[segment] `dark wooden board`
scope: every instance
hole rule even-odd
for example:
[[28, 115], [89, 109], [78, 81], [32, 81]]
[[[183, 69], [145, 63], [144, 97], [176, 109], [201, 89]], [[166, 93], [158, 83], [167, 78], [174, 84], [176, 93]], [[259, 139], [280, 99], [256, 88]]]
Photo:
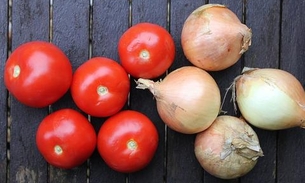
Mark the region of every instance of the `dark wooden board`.
[[[269, 68], [279, 68], [279, 50], [280, 40], [279, 36], [280, 32], [280, 11], [281, 7], [280, 1], [275, 0], [271, 0], [267, 2], [260, 1], [262, 2], [247, 1], [245, 5], [246, 14], [245, 15], [245, 19], [246, 23], [252, 30], [253, 36], [252, 45], [247, 53], [246, 51], [245, 57], [244, 66], [248, 67]], [[276, 150], [277, 142], [277, 131], [271, 131], [263, 130], [253, 127], [259, 137], [260, 143], [264, 153], [264, 157], [259, 158], [257, 165], [254, 168], [246, 177], [241, 178], [242, 182], [255, 182], [258, 180], [263, 180], [267, 182], [276, 182], [276, 162], [277, 154]], [[260, 9], [260, 18], [257, 18], [257, 10]]]
[[[72, 65], [73, 71], [84, 62], [89, 58], [89, 1], [53, 1], [51, 12], [52, 18], [52, 26], [51, 32], [50, 41], [59, 47], [68, 57]], [[64, 183], [68, 182], [75, 183], [82, 183], [87, 181], [87, 171], [88, 167], [86, 162], [80, 166], [71, 170], [64, 170], [49, 166], [49, 183]], [[78, 110], [71, 97], [70, 92], [67, 92], [61, 99], [51, 106], [51, 112], [65, 108], [72, 108]]]
[[[242, 68], [243, 62], [243, 56], [241, 56], [241, 58], [232, 66], [227, 69], [220, 71], [214, 72], [210, 72], [213, 77], [216, 81], [220, 89], [222, 101], [222, 110], [225, 111], [219, 114], [221, 115], [225, 114], [227, 115], [240, 116], [234, 110], [233, 104], [231, 101], [232, 93], [230, 89], [227, 94], [226, 96], [226, 94], [227, 90], [230, 86], [236, 76], [238, 76]], [[209, 0], [209, 3], [222, 4], [226, 6], [237, 15], [237, 16], [241, 22], [245, 23], [243, 14], [244, 10], [244, 6], [243, 1], [237, 0], [232, 1], [230, 0]], [[215, 177], [206, 172], [205, 171], [204, 182], [217, 182], [221, 183], [223, 182], [227, 182], [227, 180], [223, 180]], [[232, 179], [228, 181], [232, 183], [238, 182], [238, 179]]]
[[[305, 48], [304, 46], [305, 42], [304, 38], [305, 27], [304, 23], [305, 18], [305, 14], [304, 10], [305, 6], [305, 2], [302, 0], [298, 0], [296, 1], [283, 1], [281, 19], [282, 17], [281, 28], [281, 44], [280, 64], [280, 68], [289, 72], [293, 74], [301, 83], [305, 88], [305, 64], [304, 60], [305, 54]], [[305, 178], [305, 174], [300, 170], [304, 168], [305, 154], [302, 152], [305, 148], [304, 140], [305, 138], [305, 133], [304, 129], [296, 128], [287, 130], [283, 130], [279, 132], [278, 141], [278, 145], [277, 178], [278, 182], [282, 183], [289, 182], [304, 182]]]
[[[4, 85], [3, 74], [1, 74], [0, 77], [0, 153], [0, 178], [1, 182], [5, 182], [7, 177], [7, 165], [8, 161], [7, 156], [7, 128], [8, 124], [7, 111], [7, 92]], [[8, 42], [8, 9], [7, 10], [8, 5], [8, 1], [2, 0], [0, 2], [2, 4], [0, 7], [0, 26], [0, 39], [0, 65], [1, 65], [0, 69], [0, 73], [4, 73], [4, 68], [5, 62], [7, 58]]]
[[[40, 121], [47, 115], [48, 109], [46, 108], [38, 109], [27, 107], [19, 103], [15, 98], [11, 96], [10, 105], [10, 113], [11, 117], [10, 134], [11, 140], [10, 145], [9, 181], [11, 183], [18, 183], [23, 181], [28, 182], [47, 182], [47, 164], [38, 151], [35, 142], [35, 133]], [[49, 9], [49, 2], [45, 1], [34, 0], [25, 2], [21, 1], [14, 1], [12, 8], [12, 50], [16, 49], [19, 45], [28, 41], [37, 40], [43, 40], [48, 41], [49, 35], [49, 14], [47, 10]]]
[[[131, 77], [130, 104], [129, 108], [143, 113], [154, 123], [158, 131], [159, 137], [159, 142], [157, 150], [155, 156], [147, 167], [139, 172], [129, 175], [128, 181], [134, 183], [140, 183], [144, 182], [151, 183], [156, 183], [163, 182], [166, 174], [166, 170], [164, 166], [166, 142], [165, 141], [165, 126], [157, 113], [156, 104], [152, 94], [148, 90], [142, 91], [144, 90], [135, 89], [136, 85], [134, 81], [135, 78]], [[135, 1], [131, 1], [131, 25], [143, 22], [148, 22], [157, 24], [167, 29], [167, 18], [168, 12], [167, 5], [167, 1], [163, 0], [157, 0], [153, 1], [149, 0], [137, 0]], [[157, 81], [160, 78], [156, 78]]]
[[[100, 1], [94, 1], [91, 14], [92, 14], [92, 57], [106, 57], [114, 60], [119, 62], [117, 50], [117, 45], [120, 35], [128, 28], [129, 22], [129, 1], [114, 1], [102, 0]], [[115, 171], [108, 167], [102, 159], [97, 150], [93, 155], [90, 162], [90, 182], [109, 183], [124, 183], [127, 175]], [[91, 120], [98, 134], [98, 132], [105, 119], [103, 118], [96, 118], [92, 117]]]
[[[167, 174], [166, 180], [168, 183], [185, 182], [202, 182], [204, 173], [203, 170], [197, 161], [195, 157], [194, 150], [194, 143], [195, 135], [187, 135], [176, 132], [167, 127], [167, 151], [166, 155]], [[194, 2], [179, 1], [177, 2], [171, 1], [170, 6], [170, 32], [174, 39], [176, 47], [176, 55], [175, 60], [173, 64], [170, 69], [170, 72], [182, 66], [187, 65], [191, 65], [186, 59], [182, 52], [181, 41], [181, 32], [183, 24], [189, 14], [198, 7], [206, 3], [203, 0]]]

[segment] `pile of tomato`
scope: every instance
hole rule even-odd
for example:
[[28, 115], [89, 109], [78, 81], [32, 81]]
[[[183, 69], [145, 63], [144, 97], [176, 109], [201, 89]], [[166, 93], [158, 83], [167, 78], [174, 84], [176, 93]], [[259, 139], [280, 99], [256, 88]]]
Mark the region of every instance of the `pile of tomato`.
[[[73, 72], [69, 59], [62, 50], [50, 42], [38, 41], [33, 41], [25, 43], [16, 48], [9, 57], [5, 66], [4, 77], [5, 85], [12, 96], [25, 105], [36, 108], [46, 107], [59, 100], [65, 93], [70, 92], [74, 102], [83, 113], [73, 109], [65, 108], [51, 113], [42, 120], [37, 130], [36, 137], [36, 143], [39, 151], [48, 163], [58, 168], [69, 169], [82, 165], [92, 154], [96, 148], [105, 163], [117, 171], [127, 173], [137, 171], [147, 166], [153, 157], [157, 148], [159, 137], [156, 127], [148, 117], [138, 111], [130, 110], [122, 110], [127, 101], [130, 89], [130, 77], [151, 79], [161, 76], [170, 66], [173, 62], [175, 54], [175, 46], [171, 35], [161, 26], [150, 23], [140, 23], [129, 28], [121, 37], [118, 43], [118, 51], [120, 62], [104, 57], [94, 57], [84, 62]], [[97, 133], [84, 113], [96, 117], [107, 117], [105, 121]], [[77, 141], [74, 139], [82, 139]]]

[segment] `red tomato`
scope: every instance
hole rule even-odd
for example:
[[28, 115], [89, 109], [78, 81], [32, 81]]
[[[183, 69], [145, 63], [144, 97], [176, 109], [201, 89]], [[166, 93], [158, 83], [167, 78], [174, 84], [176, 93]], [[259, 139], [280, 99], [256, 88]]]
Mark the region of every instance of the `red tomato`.
[[12, 95], [23, 104], [33, 107], [45, 107], [53, 103], [63, 96], [69, 89], [72, 79], [72, 67], [70, 62], [66, 55], [56, 46], [52, 43], [40, 41], [33, 41], [21, 45], [16, 49], [12, 53], [8, 59], [5, 66], [4, 79], [5, 85]]
[[97, 145], [98, 151], [103, 159], [109, 167], [119, 172], [128, 173], [134, 172], [139, 170], [147, 166], [153, 157], [157, 148], [158, 144], [158, 135], [157, 130], [154, 125], [149, 118], [142, 113], [130, 110], [126, 110], [120, 112], [113, 116], [107, 119], [100, 129], [98, 135], [97, 141]]
[[78, 107], [85, 112], [90, 115], [98, 117], [106, 117], [114, 114], [121, 110], [127, 100], [129, 92], [130, 87], [130, 83], [128, 75], [121, 65], [114, 61], [108, 58], [102, 57], [95, 57], [82, 64], [75, 72], [73, 78], [71, 87], [71, 91], [72, 97]]
[[97, 137], [94, 129], [90, 122], [83, 115], [76, 111], [71, 109], [61, 109], [49, 115], [43, 119], [38, 128], [36, 135], [36, 142], [38, 149], [47, 162], [52, 165], [56, 167], [66, 169], [70, 169], [78, 166], [85, 162], [91, 155], [95, 149]]
[[171, 65], [173, 63], [175, 55], [175, 46], [174, 41], [170, 34], [162, 27], [158, 25], [150, 23], [140, 23], [133, 26], [126, 31], [121, 37], [118, 44], [118, 49], [119, 55], [122, 65], [128, 73], [137, 78], [146, 78], [148, 79], [155, 78], [162, 75]]

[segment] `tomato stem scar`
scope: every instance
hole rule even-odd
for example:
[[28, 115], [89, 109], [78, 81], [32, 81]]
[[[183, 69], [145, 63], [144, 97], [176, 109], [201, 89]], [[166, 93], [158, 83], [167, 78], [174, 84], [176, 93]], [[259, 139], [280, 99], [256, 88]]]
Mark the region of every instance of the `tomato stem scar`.
[[54, 152], [58, 155], [62, 154], [63, 152], [62, 148], [58, 145], [54, 146]]
[[133, 150], [137, 149], [138, 146], [136, 141], [132, 139], [130, 139], [127, 143], [127, 145], [128, 149]]
[[21, 71], [20, 66], [19, 65], [15, 65], [13, 69], [13, 77], [15, 78], [19, 76]]
[[148, 59], [150, 58], [150, 53], [146, 50], [143, 50], [141, 51], [139, 56], [141, 57], [139, 58]]
[[101, 85], [97, 87], [97, 92], [100, 96], [105, 95], [108, 93], [108, 88], [104, 86]]

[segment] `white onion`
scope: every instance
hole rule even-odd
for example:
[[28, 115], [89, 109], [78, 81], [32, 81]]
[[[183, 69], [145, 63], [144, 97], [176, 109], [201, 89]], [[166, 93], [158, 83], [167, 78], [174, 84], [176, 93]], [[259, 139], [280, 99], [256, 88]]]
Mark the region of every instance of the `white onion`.
[[210, 127], [204, 131], [197, 134], [195, 141], [195, 147], [194, 149], [196, 157], [203, 169], [212, 175], [219, 178], [226, 179], [231, 179], [240, 177], [244, 175], [254, 168], [256, 164], [259, 157], [264, 155], [261, 149], [257, 135], [253, 129], [243, 120], [239, 118], [231, 116], [225, 115], [217, 117]]
[[178, 132], [189, 134], [193, 134], [204, 130], [209, 127], [218, 115], [220, 108], [220, 91], [215, 81], [210, 74], [203, 70], [194, 66], [184, 66], [170, 73], [160, 82], [153, 82], [155, 81], [140, 78], [137, 82], [138, 84], [137, 88], [142, 89], [149, 89], [156, 99], [158, 112], [162, 120], [172, 129]]
[[305, 127], [305, 93], [301, 84], [293, 75], [286, 71], [278, 69], [266, 68], [261, 69], [248, 69], [240, 76], [235, 79], [236, 100], [239, 109], [243, 117], [251, 124], [259, 128], [270, 130], [277, 130], [300, 126], [301, 127]]
[[225, 69], [231, 66], [237, 62], [243, 53], [247, 51], [251, 43], [252, 32], [246, 25], [242, 24], [234, 12], [233, 12], [224, 5], [216, 4], [206, 4], [199, 7], [190, 14], [184, 23], [181, 35], [181, 42], [184, 54], [190, 62], [196, 66], [209, 71], [217, 71]]

